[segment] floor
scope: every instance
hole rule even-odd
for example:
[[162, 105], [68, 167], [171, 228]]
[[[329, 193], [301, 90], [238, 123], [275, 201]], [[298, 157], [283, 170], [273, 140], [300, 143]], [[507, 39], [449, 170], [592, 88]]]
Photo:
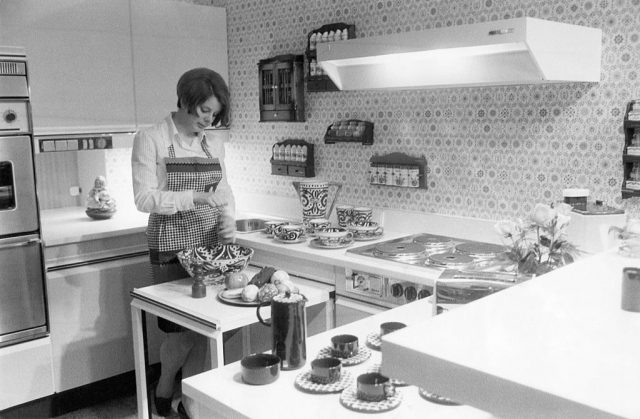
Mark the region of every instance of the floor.
[[[54, 419], [137, 419], [137, 404], [135, 395], [112, 400], [101, 404], [78, 410], [57, 417]], [[177, 406], [178, 401], [175, 399], [173, 404], [174, 410], [173, 414], [167, 417], [170, 419], [180, 418], [175, 410]], [[162, 417], [152, 413], [153, 419], [161, 419]]]

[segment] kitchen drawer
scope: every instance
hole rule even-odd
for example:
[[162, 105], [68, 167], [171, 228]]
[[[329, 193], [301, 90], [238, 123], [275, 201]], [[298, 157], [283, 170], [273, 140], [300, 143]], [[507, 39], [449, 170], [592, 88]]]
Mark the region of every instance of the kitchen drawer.
[[265, 110], [260, 112], [260, 122], [275, 121], [293, 121], [295, 115], [293, 111], [287, 110]]
[[272, 164], [272, 174], [277, 175], [288, 175], [288, 166], [286, 165]]
[[304, 177], [306, 176], [307, 167], [305, 166], [288, 166], [288, 170], [287, 172], [289, 176], [293, 176]]

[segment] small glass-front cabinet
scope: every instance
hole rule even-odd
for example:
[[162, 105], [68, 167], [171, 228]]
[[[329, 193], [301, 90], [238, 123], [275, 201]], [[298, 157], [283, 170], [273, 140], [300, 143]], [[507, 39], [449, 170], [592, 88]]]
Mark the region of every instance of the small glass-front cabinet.
[[260, 121], [297, 121], [301, 122], [305, 120], [304, 112], [303, 55], [283, 55], [259, 61], [259, 77]]

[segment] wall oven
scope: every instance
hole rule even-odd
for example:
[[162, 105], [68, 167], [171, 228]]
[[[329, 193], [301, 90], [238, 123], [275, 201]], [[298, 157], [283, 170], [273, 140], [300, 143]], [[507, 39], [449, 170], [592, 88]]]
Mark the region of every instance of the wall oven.
[[0, 347], [6, 346], [48, 335], [48, 329], [44, 275], [44, 263], [35, 179], [34, 152], [27, 72], [27, 61], [23, 49], [9, 47], [0, 47]]

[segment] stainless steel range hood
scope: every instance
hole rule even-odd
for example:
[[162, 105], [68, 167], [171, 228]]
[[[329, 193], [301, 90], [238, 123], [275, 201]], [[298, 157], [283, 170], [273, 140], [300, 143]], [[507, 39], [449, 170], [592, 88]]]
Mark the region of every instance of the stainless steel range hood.
[[317, 61], [340, 90], [438, 88], [442, 87], [529, 84], [561, 82], [598, 82], [600, 78], [602, 33], [600, 29], [530, 18], [517, 18], [504, 20], [333, 42], [317, 44]]

